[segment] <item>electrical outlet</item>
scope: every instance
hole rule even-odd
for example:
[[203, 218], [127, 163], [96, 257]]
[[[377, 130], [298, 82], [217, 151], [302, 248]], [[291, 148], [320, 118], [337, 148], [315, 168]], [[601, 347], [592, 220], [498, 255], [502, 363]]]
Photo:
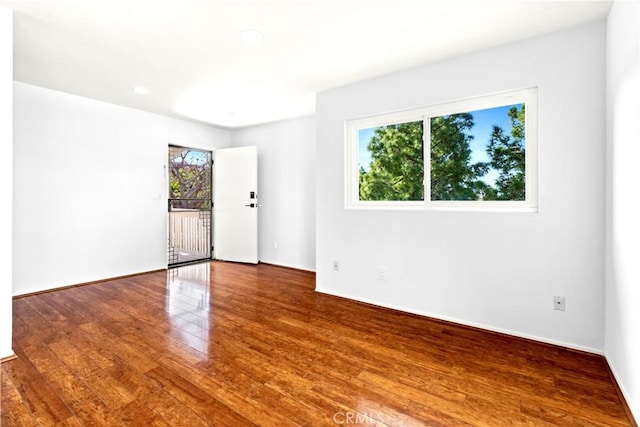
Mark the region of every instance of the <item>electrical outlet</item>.
[[278, 242], [277, 240], [273, 240], [273, 249], [277, 249], [278, 247]]
[[385, 281], [389, 280], [388, 279], [388, 271], [387, 267], [380, 266], [379, 268], [378, 266], [378, 280]]
[[563, 311], [565, 311], [565, 297], [563, 296], [554, 296], [554, 310]]
[[339, 271], [340, 267], [339, 262], [338, 260], [334, 260], [333, 263], [333, 270], [335, 271]]

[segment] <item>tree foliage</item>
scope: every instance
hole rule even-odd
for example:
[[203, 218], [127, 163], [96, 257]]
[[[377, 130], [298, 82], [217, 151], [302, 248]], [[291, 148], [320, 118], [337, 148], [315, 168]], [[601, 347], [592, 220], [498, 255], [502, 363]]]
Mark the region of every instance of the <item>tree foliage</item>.
[[369, 171], [360, 170], [360, 200], [423, 200], [424, 196], [423, 178], [424, 174], [423, 147], [423, 121], [390, 125], [377, 128], [368, 146], [372, 157], [372, 161]]
[[170, 172], [169, 181], [170, 199], [182, 199], [173, 202], [173, 207], [192, 208], [199, 208], [200, 204], [196, 201], [191, 202], [183, 199], [198, 199], [210, 200], [212, 195], [211, 190], [211, 166], [210, 162], [193, 155], [192, 150], [185, 149], [179, 151], [171, 156], [169, 160], [169, 168]]
[[[461, 113], [430, 118], [430, 200], [525, 200], [525, 113], [524, 104], [519, 108], [513, 107], [507, 112], [511, 125], [510, 136], [500, 126], [494, 126], [486, 151], [490, 158], [490, 162], [473, 162], [470, 144], [474, 137], [470, 132], [474, 125], [472, 113]], [[382, 200], [403, 201], [424, 199], [423, 121], [417, 121], [377, 127], [368, 145], [372, 160], [368, 170], [361, 167], [359, 171], [359, 200]], [[492, 169], [499, 173], [494, 185], [487, 184], [483, 178]]]
[[481, 184], [480, 178], [486, 174], [487, 168], [485, 164], [481, 163], [471, 164], [471, 151], [469, 144], [474, 137], [467, 132], [474, 126], [473, 116], [469, 112], [431, 118], [431, 200], [473, 200], [477, 199], [478, 188]]
[[490, 158], [490, 166], [500, 173], [495, 183], [495, 189], [494, 200], [525, 200], [526, 189], [525, 184], [525, 104], [521, 108], [511, 107], [508, 114], [511, 124], [511, 136], [507, 135], [500, 127], [494, 126], [490, 141], [487, 147], [487, 152]]

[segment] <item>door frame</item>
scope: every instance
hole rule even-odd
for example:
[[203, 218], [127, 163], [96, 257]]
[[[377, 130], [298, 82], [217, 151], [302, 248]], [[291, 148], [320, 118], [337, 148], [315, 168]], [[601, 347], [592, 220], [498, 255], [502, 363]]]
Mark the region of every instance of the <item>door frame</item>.
[[[168, 205], [168, 209], [166, 215], [166, 233], [167, 249], [166, 260], [168, 268], [172, 268], [197, 263], [208, 262], [214, 259], [213, 240], [213, 217], [214, 169], [213, 161], [215, 154], [215, 149], [211, 147], [203, 147], [192, 144], [187, 144], [167, 139], [165, 147], [166, 150], [165, 155], [164, 174], [165, 180], [165, 199]], [[208, 256], [196, 259], [189, 259], [172, 263], [170, 258], [171, 248], [171, 222], [170, 213], [171, 213], [170, 184], [170, 176], [169, 155], [171, 147], [186, 149], [208, 153], [210, 161], [210, 199], [201, 199], [209, 202], [209, 208], [201, 211], [208, 212], [209, 234]]]

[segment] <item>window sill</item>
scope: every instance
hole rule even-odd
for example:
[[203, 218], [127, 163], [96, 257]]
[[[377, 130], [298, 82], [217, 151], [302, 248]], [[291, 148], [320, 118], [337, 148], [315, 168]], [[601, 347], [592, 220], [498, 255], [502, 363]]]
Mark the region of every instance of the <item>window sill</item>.
[[427, 203], [423, 202], [360, 202], [360, 203], [345, 204], [345, 210], [370, 211], [396, 211], [400, 212], [405, 211], [442, 212], [484, 212], [507, 213], [538, 213], [538, 207], [524, 202], [521, 203], [507, 202], [431, 202]]

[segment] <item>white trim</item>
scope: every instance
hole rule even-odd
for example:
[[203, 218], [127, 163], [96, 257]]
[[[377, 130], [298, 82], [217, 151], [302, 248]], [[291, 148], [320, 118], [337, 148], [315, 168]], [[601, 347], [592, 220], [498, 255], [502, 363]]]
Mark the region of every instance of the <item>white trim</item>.
[[174, 146], [184, 148], [188, 148], [195, 149], [203, 151], [215, 152], [215, 148], [211, 146], [208, 146], [200, 144], [191, 144], [191, 143], [176, 139], [173, 137], [165, 137], [165, 142], [167, 146]]
[[316, 273], [316, 270], [314, 269], [309, 268], [296, 265], [278, 262], [273, 262], [266, 260], [262, 259], [258, 262], [263, 264], [268, 265], [279, 267], [296, 270], [313, 273]]
[[[430, 198], [431, 180], [431, 160], [430, 162], [431, 154], [430, 142], [431, 128], [431, 121], [428, 117], [424, 117], [423, 122], [423, 183], [424, 192], [423, 193], [423, 197], [425, 201]], [[421, 205], [425, 205], [422, 202]]]
[[[621, 380], [623, 378], [618, 372], [615, 367], [615, 365], [611, 363], [612, 358], [608, 357], [606, 350], [604, 353], [604, 357], [611, 373], [613, 376], [622, 395], [625, 400], [630, 412], [633, 411], [630, 404], [633, 400], [631, 395], [625, 387], [625, 382]], [[637, 416], [632, 413], [632, 416]]]
[[522, 338], [538, 342], [567, 348], [604, 356], [604, 350], [595, 348], [588, 347], [562, 341], [550, 339], [534, 335], [519, 332], [480, 323], [463, 320], [447, 316], [444, 316], [423, 311], [410, 309], [392, 304], [388, 304], [373, 300], [355, 297], [347, 294], [332, 292], [316, 288], [315, 291], [324, 294], [347, 299], [353, 301], [390, 309], [405, 313], [413, 314], [427, 318], [444, 321], [456, 324], [504, 334], [515, 337]]
[[[344, 165], [345, 181], [345, 209], [362, 210], [417, 210], [440, 211], [480, 211], [503, 212], [538, 212], [538, 168], [537, 155], [538, 149], [537, 136], [537, 88], [530, 88], [503, 92], [423, 107], [380, 114], [347, 120], [345, 124], [345, 160]], [[525, 201], [429, 201], [430, 183], [430, 118], [445, 115], [454, 114], [491, 108], [520, 103], [525, 103], [526, 125], [525, 180], [526, 196]], [[358, 132], [364, 129], [422, 120], [424, 123], [424, 174], [425, 201], [359, 201], [359, 159]]]

